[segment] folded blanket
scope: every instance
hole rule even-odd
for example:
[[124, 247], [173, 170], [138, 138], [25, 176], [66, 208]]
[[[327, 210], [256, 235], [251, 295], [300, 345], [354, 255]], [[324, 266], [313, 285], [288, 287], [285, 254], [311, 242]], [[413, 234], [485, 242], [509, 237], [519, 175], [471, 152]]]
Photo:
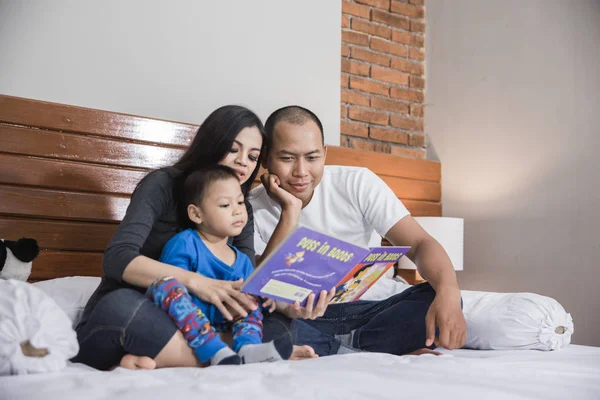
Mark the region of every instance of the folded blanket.
[[56, 371], [66, 367], [67, 360], [75, 356], [79, 349], [76, 334], [71, 325], [71, 321], [62, 309], [49, 297], [44, 292], [32, 285], [25, 282], [14, 280], [0, 280], [0, 375], [20, 374]]

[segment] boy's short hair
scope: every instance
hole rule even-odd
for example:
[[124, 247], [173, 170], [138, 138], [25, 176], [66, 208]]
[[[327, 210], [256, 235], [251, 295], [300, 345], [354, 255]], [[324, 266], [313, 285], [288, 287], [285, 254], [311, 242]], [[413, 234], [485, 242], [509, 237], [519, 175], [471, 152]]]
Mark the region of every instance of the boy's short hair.
[[213, 183], [223, 180], [230, 179], [234, 179], [239, 182], [239, 179], [234, 170], [229, 167], [221, 165], [216, 165], [197, 170], [188, 175], [184, 183], [184, 195], [185, 205], [193, 204], [197, 205], [201, 204], [208, 189]]

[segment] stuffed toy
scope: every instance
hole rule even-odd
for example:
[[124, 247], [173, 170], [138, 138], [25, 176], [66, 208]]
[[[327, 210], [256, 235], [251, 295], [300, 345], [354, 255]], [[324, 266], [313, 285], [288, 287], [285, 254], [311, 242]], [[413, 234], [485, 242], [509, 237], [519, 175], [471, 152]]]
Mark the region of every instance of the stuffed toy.
[[16, 241], [6, 240], [0, 239], [0, 279], [12, 279], [26, 281], [31, 273], [32, 262], [39, 254], [39, 247], [35, 239], [27, 238], [22, 238]]
[[53, 372], [65, 368], [68, 360], [76, 355], [79, 349], [76, 334], [67, 315], [50, 296], [34, 285], [26, 282], [31, 272], [32, 262], [39, 254], [39, 247], [35, 239], [23, 238], [16, 241], [0, 240], [0, 375], [21, 374], [41, 372]]

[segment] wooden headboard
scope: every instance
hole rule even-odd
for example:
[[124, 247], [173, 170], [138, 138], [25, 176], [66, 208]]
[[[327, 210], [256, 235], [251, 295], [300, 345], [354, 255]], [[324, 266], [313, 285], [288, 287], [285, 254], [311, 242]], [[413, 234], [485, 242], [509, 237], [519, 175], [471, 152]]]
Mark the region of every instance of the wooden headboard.
[[[150, 170], [174, 163], [192, 140], [198, 126], [79, 107], [0, 95], [0, 238], [15, 240], [21, 237], [36, 238], [42, 250], [33, 264], [32, 281], [75, 275], [100, 276], [102, 253], [126, 210], [130, 196], [138, 181]], [[327, 164], [366, 166], [383, 178], [415, 216], [441, 216], [441, 166], [437, 162], [407, 159], [389, 155], [329, 146]]]

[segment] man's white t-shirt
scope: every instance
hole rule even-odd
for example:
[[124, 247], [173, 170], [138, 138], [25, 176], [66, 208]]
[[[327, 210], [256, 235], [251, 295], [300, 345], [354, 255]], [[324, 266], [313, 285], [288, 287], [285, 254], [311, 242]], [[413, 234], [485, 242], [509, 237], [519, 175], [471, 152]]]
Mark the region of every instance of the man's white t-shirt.
[[[410, 213], [384, 181], [367, 168], [343, 166], [325, 166], [322, 182], [316, 187], [310, 203], [301, 210], [299, 224], [363, 247], [372, 247], [381, 245], [381, 239], [395, 224]], [[262, 254], [281, 216], [281, 207], [276, 201], [270, 198], [264, 187], [260, 186], [252, 190], [248, 198], [253, 208], [255, 235], [254, 244], [257, 256]]]

